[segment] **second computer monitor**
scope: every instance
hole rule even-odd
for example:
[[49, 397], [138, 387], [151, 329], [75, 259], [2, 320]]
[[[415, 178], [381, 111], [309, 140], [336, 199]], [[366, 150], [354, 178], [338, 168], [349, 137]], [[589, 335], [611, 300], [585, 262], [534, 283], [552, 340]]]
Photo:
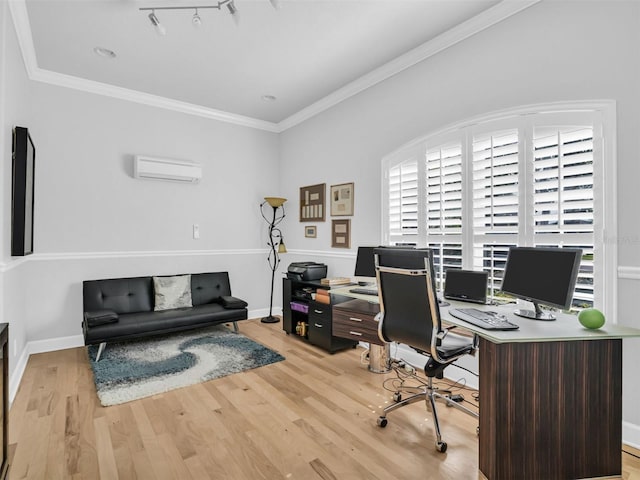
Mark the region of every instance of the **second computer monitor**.
[[455, 269], [447, 269], [446, 274], [444, 292], [444, 298], [482, 304], [486, 304], [487, 296], [488, 273], [484, 271], [475, 271]]
[[365, 277], [376, 278], [374, 251], [374, 247], [360, 246], [362, 247], [358, 247], [354, 276], [359, 277]]

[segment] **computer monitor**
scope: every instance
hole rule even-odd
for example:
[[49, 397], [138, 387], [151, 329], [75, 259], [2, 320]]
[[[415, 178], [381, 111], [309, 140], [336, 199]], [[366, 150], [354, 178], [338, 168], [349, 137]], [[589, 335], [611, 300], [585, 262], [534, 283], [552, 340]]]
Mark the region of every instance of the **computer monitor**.
[[447, 269], [446, 274], [443, 298], [449, 299], [482, 304], [486, 304], [487, 298], [488, 272], [482, 271], [476, 271], [456, 269]]
[[374, 254], [374, 247], [360, 246], [358, 248], [354, 276], [359, 277], [366, 277], [375, 278], [376, 276]]
[[533, 302], [535, 311], [521, 309], [514, 312], [518, 316], [539, 320], [555, 320], [555, 316], [547, 312], [540, 311], [539, 303], [563, 309], [569, 309], [571, 305], [574, 289], [579, 269], [582, 252], [580, 248], [518, 247], [511, 247], [509, 252], [503, 278], [501, 290], [517, 298]]

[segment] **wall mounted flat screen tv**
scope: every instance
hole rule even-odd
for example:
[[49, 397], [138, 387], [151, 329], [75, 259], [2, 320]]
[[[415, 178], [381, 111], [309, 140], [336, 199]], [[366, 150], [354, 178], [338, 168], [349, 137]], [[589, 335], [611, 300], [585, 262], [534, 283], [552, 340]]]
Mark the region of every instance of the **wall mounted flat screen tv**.
[[33, 244], [34, 234], [33, 230], [34, 208], [34, 182], [35, 160], [35, 148], [27, 128], [16, 126], [13, 131], [12, 182], [12, 229], [11, 256], [25, 256], [33, 253]]

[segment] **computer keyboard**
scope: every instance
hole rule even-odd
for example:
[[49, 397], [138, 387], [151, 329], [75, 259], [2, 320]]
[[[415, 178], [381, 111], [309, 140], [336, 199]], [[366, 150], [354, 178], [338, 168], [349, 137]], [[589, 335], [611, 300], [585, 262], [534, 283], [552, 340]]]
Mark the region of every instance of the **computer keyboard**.
[[514, 330], [519, 328], [519, 326], [508, 321], [496, 312], [490, 311], [485, 311], [473, 308], [455, 308], [448, 311], [454, 317], [462, 320], [484, 329], [491, 330]]
[[370, 295], [377, 296], [378, 292], [377, 287], [376, 289], [368, 288], [354, 288], [349, 290], [350, 294], [351, 293], [366, 295]]

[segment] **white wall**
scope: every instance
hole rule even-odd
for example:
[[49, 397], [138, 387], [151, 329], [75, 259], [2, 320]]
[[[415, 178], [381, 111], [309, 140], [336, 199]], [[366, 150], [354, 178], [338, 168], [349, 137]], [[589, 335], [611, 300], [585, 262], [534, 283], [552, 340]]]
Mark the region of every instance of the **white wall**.
[[[70, 345], [81, 340], [81, 282], [86, 279], [228, 270], [234, 294], [247, 300], [251, 311], [260, 313], [268, 308], [270, 272], [266, 260], [267, 228], [257, 208], [265, 195], [279, 195], [278, 138], [275, 134], [27, 80], [12, 23], [3, 1], [2, 58], [6, 80], [1, 110], [3, 118], [2, 191], [3, 234], [1, 248], [2, 320], [10, 322], [12, 359], [10, 373], [20, 368], [28, 344]], [[36, 148], [34, 254], [25, 260], [10, 257], [11, 155], [10, 133], [14, 124], [28, 127]], [[136, 153], [195, 161], [203, 165], [203, 179], [197, 186], [133, 179], [132, 158]], [[199, 224], [201, 239], [192, 239], [192, 224]]]
[[24, 277], [19, 268], [7, 270], [6, 260], [10, 252], [11, 214], [12, 134], [13, 125], [28, 125], [29, 112], [28, 103], [28, 81], [17, 43], [7, 3], [3, 1], [0, 5], [0, 76], [0, 154], [1, 163], [0, 170], [0, 220], [2, 224], [0, 240], [0, 321], [10, 323], [10, 374], [14, 372], [16, 364], [26, 343], [27, 333], [26, 303], [23, 294]]
[[[355, 214], [352, 218], [352, 247], [381, 240], [380, 159], [412, 139], [474, 116], [521, 105], [585, 99], [614, 99], [617, 103], [617, 117], [619, 233], [610, 239], [618, 244], [620, 265], [633, 267], [640, 273], [640, 226], [635, 209], [627, 207], [640, 203], [637, 181], [640, 176], [638, 121], [640, 117], [640, 60], [636, 52], [640, 41], [640, 4], [633, 1], [607, 2], [544, 1], [410, 68], [282, 134], [281, 143], [281, 184], [286, 197], [297, 199], [298, 188], [306, 184], [355, 182]], [[351, 275], [354, 263], [344, 252], [330, 248], [330, 219], [318, 225], [318, 239], [304, 239], [302, 223], [290, 222], [286, 232], [289, 248], [304, 251], [310, 260], [318, 250], [324, 260], [333, 253], [340, 254], [332, 258], [330, 276]], [[624, 399], [625, 440], [640, 446], [640, 383], [632, 369], [640, 362], [640, 340], [625, 340]], [[640, 328], [636, 302], [638, 281], [621, 279], [618, 323]]]

